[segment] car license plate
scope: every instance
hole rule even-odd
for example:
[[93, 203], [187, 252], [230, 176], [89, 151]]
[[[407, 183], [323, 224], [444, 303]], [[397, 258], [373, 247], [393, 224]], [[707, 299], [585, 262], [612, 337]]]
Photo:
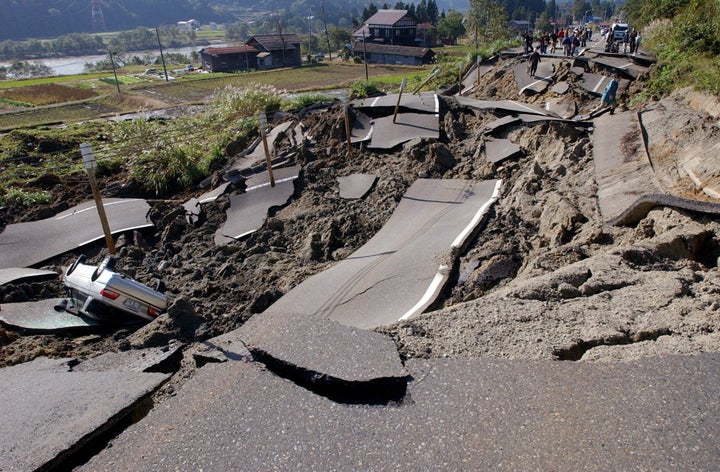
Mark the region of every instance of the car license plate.
[[141, 305], [138, 301], [130, 299], [127, 299], [123, 301], [123, 305], [135, 312], [139, 312], [141, 307]]

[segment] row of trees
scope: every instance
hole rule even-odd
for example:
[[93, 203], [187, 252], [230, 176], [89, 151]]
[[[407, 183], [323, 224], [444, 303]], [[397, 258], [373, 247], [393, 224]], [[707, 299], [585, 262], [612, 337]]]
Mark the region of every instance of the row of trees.
[[135, 55], [118, 54], [108, 55], [106, 59], [92, 63], [86, 63], [84, 68], [86, 72], [112, 71], [113, 67], [119, 68], [130, 65], [161, 66], [163, 58], [166, 66], [184, 65], [190, 63], [196, 63], [200, 61], [200, 54], [194, 51], [187, 55], [178, 53], [165, 53], [163, 57], [150, 53], [146, 53], [141, 56]]
[[50, 67], [40, 63], [32, 63], [28, 61], [19, 61], [17, 60], [12, 62], [9, 66], [0, 66], [0, 80], [11, 79], [18, 79], [51, 75], [52, 71]]
[[25, 41], [14, 41], [10, 40], [0, 42], [0, 60], [9, 60], [33, 57], [46, 57], [56, 55], [81, 55], [96, 54], [107, 49], [107, 47], [100, 36], [81, 33], [72, 33], [53, 40], [45, 40], [43, 41], [36, 39]]

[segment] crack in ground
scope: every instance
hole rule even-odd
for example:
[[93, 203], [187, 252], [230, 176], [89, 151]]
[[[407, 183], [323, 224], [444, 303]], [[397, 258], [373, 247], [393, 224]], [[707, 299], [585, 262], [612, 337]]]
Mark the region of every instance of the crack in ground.
[[648, 341], [654, 341], [662, 336], [674, 334], [670, 328], [661, 328], [651, 331], [639, 332], [634, 335], [629, 331], [625, 331], [603, 339], [580, 340], [568, 347], [564, 348], [554, 349], [553, 354], [557, 360], [566, 361], [579, 361], [590, 350], [596, 347], [603, 346], [613, 346], [626, 345]]
[[254, 360], [264, 364], [269, 371], [296, 384], [301, 387], [337, 403], [346, 404], [357, 404], [381, 406], [400, 405], [410, 400], [406, 388], [411, 377], [379, 377], [371, 380], [361, 381], [349, 381], [298, 366], [274, 357], [262, 350], [251, 349]]

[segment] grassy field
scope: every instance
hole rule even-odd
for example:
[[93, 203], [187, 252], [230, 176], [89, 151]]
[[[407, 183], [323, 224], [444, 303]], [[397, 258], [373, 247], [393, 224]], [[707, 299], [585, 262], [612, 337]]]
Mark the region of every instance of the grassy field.
[[0, 90], [5, 89], [56, 83], [70, 83], [74, 84], [107, 76], [108, 72], [98, 72], [96, 73], [83, 74], [64, 76], [45, 77], [37, 78], [0, 81]]
[[[29, 127], [55, 123], [84, 121], [115, 114], [129, 113], [144, 109], [166, 106], [205, 102], [211, 98], [215, 91], [229, 86], [246, 87], [251, 84], [267, 84], [289, 92], [306, 92], [348, 87], [354, 82], [365, 78], [365, 66], [361, 64], [333, 61], [292, 69], [283, 69], [264, 72], [253, 72], [233, 74], [209, 74], [197, 73], [180, 76], [169, 82], [162, 80], [149, 81], [137, 79], [131, 75], [119, 75], [121, 93], [120, 97], [115, 91], [114, 78], [104, 83], [108, 73], [86, 74], [70, 77], [15, 81], [0, 84], [10, 103], [38, 105], [27, 99], [29, 93], [22, 93], [23, 88], [41, 87], [50, 88], [47, 84], [62, 83], [54, 100], [45, 101], [56, 105], [43, 107], [21, 108], [0, 113], [0, 132], [19, 127]], [[432, 68], [383, 65], [370, 65], [369, 69], [369, 79], [388, 89], [396, 89], [404, 76], [411, 84], [421, 81]], [[69, 91], [72, 87], [88, 89], [98, 97], [77, 102], [79, 98], [71, 99]], [[62, 94], [68, 94], [67, 100], [62, 99]], [[71, 103], [62, 104], [63, 100]]]

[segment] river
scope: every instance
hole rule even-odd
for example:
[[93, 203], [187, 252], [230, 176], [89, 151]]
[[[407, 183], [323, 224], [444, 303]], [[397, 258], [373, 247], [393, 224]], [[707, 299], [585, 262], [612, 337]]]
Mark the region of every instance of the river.
[[[79, 56], [55, 58], [41, 59], [33, 62], [38, 62], [48, 66], [52, 69], [52, 75], [61, 76], [81, 74], [85, 72], [85, 63], [95, 63], [107, 59], [107, 54], [103, 55], [97, 55]], [[188, 55], [194, 51], [198, 52], [205, 47], [224, 47], [228, 44], [214, 44], [210, 45], [163, 49], [163, 53], [178, 53]], [[159, 57], [159, 50], [151, 50], [153, 51], [143, 51], [129, 52], [124, 55], [131, 57], [137, 55], [141, 57], [147, 52], [149, 52]], [[0, 66], [8, 67], [11, 64], [7, 62], [0, 62]]]

